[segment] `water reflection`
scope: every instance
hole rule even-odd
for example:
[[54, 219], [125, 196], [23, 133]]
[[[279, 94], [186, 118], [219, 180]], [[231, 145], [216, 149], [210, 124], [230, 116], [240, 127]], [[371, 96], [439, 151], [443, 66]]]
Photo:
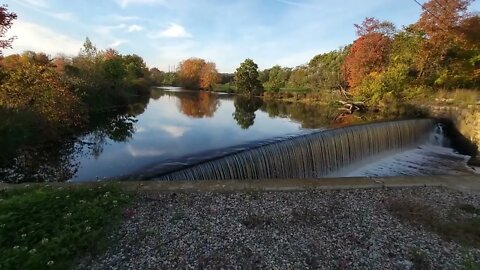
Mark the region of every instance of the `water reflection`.
[[[300, 130], [330, 126], [335, 110], [326, 107], [292, 103], [265, 101], [255, 98], [194, 91], [189, 91], [172, 88], [164, 90], [153, 88], [150, 97], [140, 98], [137, 103], [111, 113], [104, 112], [92, 117], [90, 126], [78, 131], [63, 141], [55, 141], [34, 147], [18, 149], [11, 156], [0, 152], [0, 177], [3, 181], [12, 182], [39, 181], [64, 181], [70, 179], [76, 181], [86, 181], [125, 175], [149, 166], [160, 164], [172, 158], [186, 157], [203, 152], [296, 133]], [[0, 135], [0, 139], [8, 140]]]
[[233, 116], [239, 126], [243, 129], [247, 129], [254, 124], [255, 118], [255, 112], [263, 105], [263, 101], [259, 98], [247, 96], [235, 96], [234, 101], [235, 113], [234, 111]]

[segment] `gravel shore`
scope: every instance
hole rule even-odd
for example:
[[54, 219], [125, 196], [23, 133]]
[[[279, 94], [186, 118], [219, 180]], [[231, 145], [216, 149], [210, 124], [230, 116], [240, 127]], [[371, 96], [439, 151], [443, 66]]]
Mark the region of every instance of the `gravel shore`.
[[[104, 255], [82, 263], [78, 269], [292, 269], [460, 269], [469, 262], [480, 262], [480, 249], [462, 246], [455, 242], [447, 240], [425, 228], [397, 218], [388, 206], [393, 202], [414, 202], [437, 214], [442, 219], [447, 219], [458, 205], [470, 205], [480, 209], [480, 196], [437, 187], [414, 188], [335, 190], [317, 190], [297, 192], [167, 193], [152, 195], [140, 195], [125, 212], [125, 221], [111, 237], [113, 243]], [[461, 216], [478, 214], [459, 213]]]

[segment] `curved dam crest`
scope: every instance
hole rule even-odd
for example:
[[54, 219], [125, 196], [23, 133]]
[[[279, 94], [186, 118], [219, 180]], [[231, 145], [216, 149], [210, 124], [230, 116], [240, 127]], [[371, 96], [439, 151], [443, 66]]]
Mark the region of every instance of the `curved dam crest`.
[[[434, 139], [439, 140], [439, 133], [434, 137], [437, 125], [436, 121], [432, 119], [417, 119], [388, 122], [384, 122], [311, 132], [304, 134], [255, 144], [249, 147], [234, 147], [218, 152], [214, 155], [202, 160], [200, 155], [183, 160], [169, 162], [167, 166], [154, 167], [139, 174], [140, 179], [159, 180], [225, 180], [232, 179], [317, 178], [331, 176], [364, 160], [380, 157], [386, 153], [390, 156], [418, 147]], [[357, 176], [344, 173], [342, 176]]]

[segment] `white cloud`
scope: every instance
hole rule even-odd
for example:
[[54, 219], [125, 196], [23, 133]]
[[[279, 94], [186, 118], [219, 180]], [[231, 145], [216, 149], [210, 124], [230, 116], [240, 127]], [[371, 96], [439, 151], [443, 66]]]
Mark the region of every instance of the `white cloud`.
[[61, 13], [49, 12], [48, 15], [60, 20], [67, 21], [72, 21], [74, 18], [73, 14], [67, 12], [63, 13]]
[[114, 41], [107, 46], [114, 48], [119, 46], [123, 44], [129, 42], [125, 40], [116, 40]]
[[24, 0], [19, 2], [22, 2], [20, 3], [24, 2], [23, 3], [31, 5], [43, 8], [47, 8], [48, 6], [47, 1], [43, 0]]
[[149, 5], [160, 4], [162, 5], [166, 3], [166, 0], [116, 0], [117, 4], [120, 5], [121, 8], [125, 8], [130, 5], [134, 5], [149, 4]]
[[158, 32], [154, 33], [149, 36], [152, 38], [188, 38], [193, 36], [181, 25], [175, 23], [171, 23], [167, 28]]
[[55, 55], [58, 53], [63, 53], [71, 55], [79, 52], [83, 42], [75, 39], [71, 37], [55, 31], [49, 28], [36, 24], [20, 20], [18, 20], [8, 33], [17, 37], [13, 44], [13, 49], [4, 50], [6, 54], [15, 53], [20, 53], [26, 50], [31, 50], [39, 52], [43, 52], [48, 54]]
[[114, 30], [119, 30], [124, 29], [128, 26], [126, 24], [122, 23], [121, 24], [115, 25], [101, 26], [97, 28], [96, 32], [100, 34], [105, 35], [109, 34]]
[[131, 25], [128, 29], [127, 32], [138, 32], [143, 30], [143, 27], [139, 25], [133, 24], [135, 25]]

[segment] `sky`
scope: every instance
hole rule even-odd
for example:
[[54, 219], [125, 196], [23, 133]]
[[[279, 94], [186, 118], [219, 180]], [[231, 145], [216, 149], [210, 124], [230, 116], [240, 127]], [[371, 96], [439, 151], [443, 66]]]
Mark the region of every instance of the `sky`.
[[[365, 17], [375, 17], [381, 20], [390, 20], [399, 27], [416, 22], [421, 12], [421, 7], [412, 0], [148, 0], [1, 0], [0, 4], [7, 4], [9, 10], [17, 13], [18, 18], [6, 36], [17, 36], [12, 49], [4, 51], [6, 55], [31, 50], [46, 53], [53, 57], [59, 53], [76, 56], [87, 36], [99, 49], [114, 48], [123, 54], [137, 54], [143, 57], [149, 67], [156, 67], [166, 71], [170, 70], [182, 60], [192, 57], [198, 57], [215, 62], [220, 72], [233, 72], [245, 58], [252, 58], [262, 69], [277, 65], [292, 67], [307, 63], [313, 56], [333, 50], [350, 43], [356, 38], [353, 24], [362, 22]], [[480, 10], [480, 4], [476, 0], [471, 7], [474, 12]]]

